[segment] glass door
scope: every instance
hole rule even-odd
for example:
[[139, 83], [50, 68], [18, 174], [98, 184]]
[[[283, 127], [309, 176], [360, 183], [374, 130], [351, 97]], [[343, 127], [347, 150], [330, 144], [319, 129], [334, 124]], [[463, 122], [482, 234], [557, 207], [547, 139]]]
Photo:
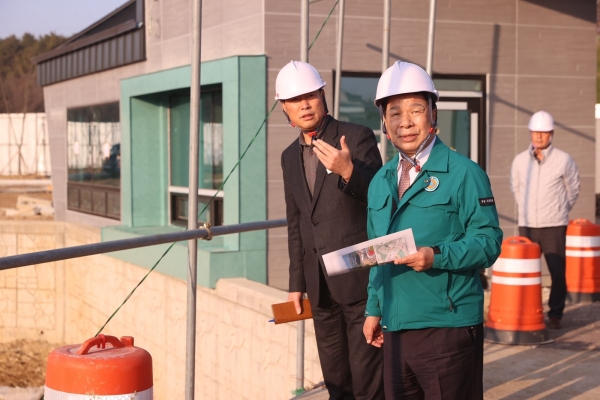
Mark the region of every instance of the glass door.
[[[438, 118], [439, 136], [447, 145], [476, 162], [485, 170], [487, 153], [486, 148], [485, 93], [485, 75], [446, 75], [434, 74], [434, 85], [440, 93], [440, 100], [437, 104], [438, 110]], [[376, 135], [384, 163], [392, 159], [397, 153], [396, 149], [381, 131], [381, 124], [379, 111], [373, 104], [380, 73], [362, 73], [344, 72], [341, 78], [340, 111], [339, 120], [356, 123], [370, 127]]]
[[465, 101], [441, 101], [437, 103], [438, 111], [438, 122], [437, 133], [441, 140], [452, 149], [478, 163], [479, 150], [478, 152], [479, 133], [478, 124], [479, 114], [468, 109], [468, 103]]
[[434, 83], [440, 95], [440, 99], [437, 103], [438, 113], [438, 134], [442, 141], [454, 150], [477, 163], [486, 171], [487, 149], [487, 144], [485, 100], [485, 76], [467, 75], [442, 75], [434, 74]]

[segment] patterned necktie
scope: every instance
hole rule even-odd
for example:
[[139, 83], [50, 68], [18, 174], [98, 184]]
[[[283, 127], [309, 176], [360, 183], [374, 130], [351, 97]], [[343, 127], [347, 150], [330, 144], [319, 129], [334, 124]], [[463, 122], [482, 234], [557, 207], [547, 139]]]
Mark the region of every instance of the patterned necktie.
[[399, 183], [398, 188], [398, 195], [399, 201], [403, 195], [410, 186], [410, 179], [409, 172], [414, 166], [407, 160], [401, 159], [401, 174]]

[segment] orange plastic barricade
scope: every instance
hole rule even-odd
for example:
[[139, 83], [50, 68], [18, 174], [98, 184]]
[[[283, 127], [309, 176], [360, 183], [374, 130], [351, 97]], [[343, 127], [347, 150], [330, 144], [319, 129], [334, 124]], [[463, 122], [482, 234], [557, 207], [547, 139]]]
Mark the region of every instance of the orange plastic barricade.
[[541, 274], [540, 247], [525, 237], [509, 237], [503, 241], [501, 255], [493, 267], [490, 307], [486, 324], [484, 337], [487, 341], [506, 344], [537, 344], [550, 342], [548, 332], [544, 321], [541, 291]]
[[54, 350], [48, 357], [44, 396], [45, 400], [87, 400], [91, 398], [106, 400], [153, 400], [152, 358], [148, 352], [133, 345], [134, 337], [126, 336], [119, 339], [113, 336], [100, 335], [86, 341], [80, 345], [69, 345]]
[[577, 219], [570, 222], [567, 228], [566, 247], [566, 269], [567, 301], [572, 303], [600, 301], [600, 225], [594, 224], [588, 220], [584, 219]]

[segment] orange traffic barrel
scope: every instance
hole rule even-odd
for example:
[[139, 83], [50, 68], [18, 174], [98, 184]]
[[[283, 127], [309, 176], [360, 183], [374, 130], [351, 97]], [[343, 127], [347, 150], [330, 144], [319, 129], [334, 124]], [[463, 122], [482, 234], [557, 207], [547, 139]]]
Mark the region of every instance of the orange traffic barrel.
[[125, 336], [120, 339], [113, 336], [100, 335], [86, 341], [80, 345], [69, 345], [54, 350], [48, 357], [44, 395], [45, 400], [81, 400], [93, 398], [108, 400], [126, 399], [131, 400], [153, 400], [152, 358], [150, 354], [143, 349], [134, 346], [133, 337]]
[[499, 258], [492, 268], [492, 283], [489, 313], [485, 326], [485, 332], [484, 337], [487, 341], [506, 344], [537, 344], [550, 342], [549, 336], [544, 320], [541, 291], [541, 273], [540, 250], [539, 245], [524, 237], [509, 237], [503, 241], [501, 253]]
[[567, 301], [572, 303], [600, 301], [600, 225], [595, 224], [585, 219], [578, 219], [570, 222], [567, 228], [566, 247], [566, 269]]

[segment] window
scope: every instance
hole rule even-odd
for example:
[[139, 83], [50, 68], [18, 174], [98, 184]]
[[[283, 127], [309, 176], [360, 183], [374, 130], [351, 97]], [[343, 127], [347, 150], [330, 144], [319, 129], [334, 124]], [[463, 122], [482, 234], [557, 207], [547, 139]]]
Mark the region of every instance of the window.
[[67, 157], [68, 179], [67, 189], [68, 203], [68, 209], [120, 220], [120, 154], [121, 128], [119, 116], [119, 102], [107, 104], [77, 108], [67, 110]]
[[[172, 93], [169, 97], [169, 162], [170, 166], [169, 177], [169, 196], [171, 208], [171, 223], [181, 225], [187, 225], [188, 190], [189, 184], [189, 139], [190, 117], [190, 94], [189, 90]], [[221, 86], [202, 88], [201, 97], [200, 137], [198, 193], [199, 213], [204, 208], [220, 186], [223, 180], [223, 151], [222, 110], [222, 95]], [[214, 226], [221, 225], [223, 220], [223, 192], [220, 192], [206, 212], [198, 217], [200, 222], [209, 222]]]
[[[438, 134], [445, 143], [455, 150], [479, 163], [485, 169], [485, 106], [483, 102], [484, 94], [482, 90], [486, 77], [462, 75], [440, 75], [434, 77], [434, 85], [440, 93], [440, 100], [438, 104]], [[384, 163], [390, 160], [396, 155], [397, 151], [391, 143], [381, 132], [379, 110], [373, 105], [380, 73], [343, 73], [341, 78], [339, 119], [343, 121], [352, 122], [370, 127], [376, 134], [378, 143], [386, 142]]]
[[340, 103], [339, 120], [358, 124], [366, 126], [370, 128], [375, 132], [378, 143], [382, 141], [387, 141], [386, 152], [386, 161], [391, 159], [396, 155], [396, 150], [381, 132], [381, 122], [379, 110], [374, 104], [377, 85], [379, 80], [380, 74], [349, 74], [344, 73], [341, 78]]
[[[198, 211], [199, 215], [198, 219], [199, 223], [208, 222], [213, 226], [218, 226], [223, 224], [223, 202], [221, 198], [216, 197], [208, 207], [206, 207], [212, 196], [198, 196]], [[176, 225], [182, 225], [187, 226], [188, 220], [188, 206], [189, 208], [188, 194], [171, 193], [171, 207], [172, 223]], [[207, 211], [202, 212], [205, 207]]]
[[341, 76], [340, 105], [339, 119], [343, 121], [355, 123], [366, 126], [375, 131], [380, 130], [380, 117], [379, 110], [374, 106], [374, 102], [377, 85], [379, 78], [378, 76]]

